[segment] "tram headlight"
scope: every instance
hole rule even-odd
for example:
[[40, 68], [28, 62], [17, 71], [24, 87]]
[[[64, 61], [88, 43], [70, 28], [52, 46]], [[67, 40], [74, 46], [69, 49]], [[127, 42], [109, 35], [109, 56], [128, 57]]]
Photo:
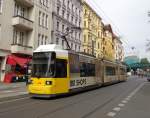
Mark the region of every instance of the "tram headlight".
[[46, 81], [46, 85], [52, 85], [52, 81]]

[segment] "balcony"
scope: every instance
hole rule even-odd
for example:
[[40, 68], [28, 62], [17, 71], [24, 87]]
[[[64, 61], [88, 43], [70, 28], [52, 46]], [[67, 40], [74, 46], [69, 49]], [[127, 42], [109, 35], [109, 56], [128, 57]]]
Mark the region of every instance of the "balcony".
[[17, 0], [15, 1], [24, 6], [30, 7], [33, 7], [34, 5], [34, 0]]
[[15, 27], [19, 28], [23, 30], [33, 30], [33, 21], [32, 21], [21, 16], [14, 16], [12, 20], [12, 25]]
[[12, 53], [23, 54], [28, 55], [32, 55], [32, 47], [28, 46], [23, 46], [19, 44], [12, 44], [11, 47], [11, 51]]

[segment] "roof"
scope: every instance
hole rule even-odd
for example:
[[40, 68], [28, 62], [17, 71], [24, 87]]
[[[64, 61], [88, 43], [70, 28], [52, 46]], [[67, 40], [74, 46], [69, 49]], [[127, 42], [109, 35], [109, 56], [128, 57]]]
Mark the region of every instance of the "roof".
[[54, 51], [57, 52], [61, 52], [68, 53], [68, 51], [63, 49], [62, 46], [54, 44], [50, 44], [46, 45], [41, 45], [33, 52], [50, 52]]
[[112, 28], [110, 24], [106, 24], [108, 25], [104, 25], [104, 30], [107, 31], [111, 32], [113, 35], [113, 31]]

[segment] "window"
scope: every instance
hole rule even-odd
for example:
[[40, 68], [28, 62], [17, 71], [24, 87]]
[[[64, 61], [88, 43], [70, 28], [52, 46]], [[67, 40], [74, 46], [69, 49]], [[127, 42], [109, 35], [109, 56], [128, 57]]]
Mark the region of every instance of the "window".
[[68, 8], [70, 4], [70, 0], [68, 0], [67, 6]]
[[62, 45], [64, 49], [64, 40], [62, 40]]
[[49, 5], [48, 0], [46, 0], [46, 7], [49, 7], [48, 3]]
[[2, 39], [1, 34], [2, 34], [1, 31], [1, 23], [0, 26], [0, 41]]
[[41, 20], [42, 19], [41, 16], [42, 14], [40, 10], [39, 13], [39, 25], [41, 26], [42, 25]]
[[55, 77], [58, 78], [66, 78], [67, 76], [67, 61], [63, 59], [56, 59], [56, 73]]
[[77, 45], [75, 45], [75, 52], [77, 49]]
[[40, 44], [41, 34], [38, 34], [38, 47]]
[[0, 13], [2, 13], [2, 12], [3, 0], [0, 0]]
[[42, 46], [44, 43], [44, 35], [42, 35], [41, 44]]
[[106, 69], [106, 75], [111, 76], [117, 75], [116, 74], [116, 72], [115, 67], [107, 66]]
[[43, 13], [42, 18], [42, 26], [46, 26], [44, 24], [45, 14], [46, 13]]
[[86, 21], [84, 21], [84, 27], [86, 27]]
[[15, 3], [14, 16], [21, 16], [25, 18], [25, 13], [27, 10], [27, 9], [21, 6], [16, 3]]
[[19, 44], [23, 45], [24, 36], [24, 32], [20, 32], [20, 39], [19, 37], [20, 41], [19, 39]]
[[95, 64], [85, 63], [80, 63], [80, 77], [86, 77], [95, 76]]
[[69, 20], [69, 11], [67, 14], [67, 20]]
[[17, 44], [17, 33], [18, 33], [15, 29], [13, 32], [13, 44]]
[[84, 35], [84, 44], [86, 41], [86, 35]]
[[59, 32], [59, 22], [57, 22], [57, 29]]
[[56, 44], [59, 44], [59, 38], [56, 38]]
[[60, 8], [60, 7], [57, 7], [57, 13], [59, 16]]
[[46, 15], [45, 25], [47, 29], [48, 27], [48, 15]]
[[62, 25], [62, 32], [64, 32], [64, 25]]
[[80, 39], [81, 33], [79, 33], [79, 41]]
[[63, 19], [65, 15], [65, 11], [63, 10], [62, 10], [62, 15]]
[[48, 39], [46, 35], [45, 37], [45, 46], [47, 43], [47, 39]]

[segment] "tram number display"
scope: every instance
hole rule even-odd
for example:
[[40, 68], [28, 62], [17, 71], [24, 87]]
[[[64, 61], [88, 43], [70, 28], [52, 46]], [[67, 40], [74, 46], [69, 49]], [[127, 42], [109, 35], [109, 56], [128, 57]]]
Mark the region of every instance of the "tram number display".
[[71, 80], [70, 83], [71, 86], [77, 86], [86, 85], [87, 81], [86, 83], [86, 79], [81, 79], [79, 80]]

